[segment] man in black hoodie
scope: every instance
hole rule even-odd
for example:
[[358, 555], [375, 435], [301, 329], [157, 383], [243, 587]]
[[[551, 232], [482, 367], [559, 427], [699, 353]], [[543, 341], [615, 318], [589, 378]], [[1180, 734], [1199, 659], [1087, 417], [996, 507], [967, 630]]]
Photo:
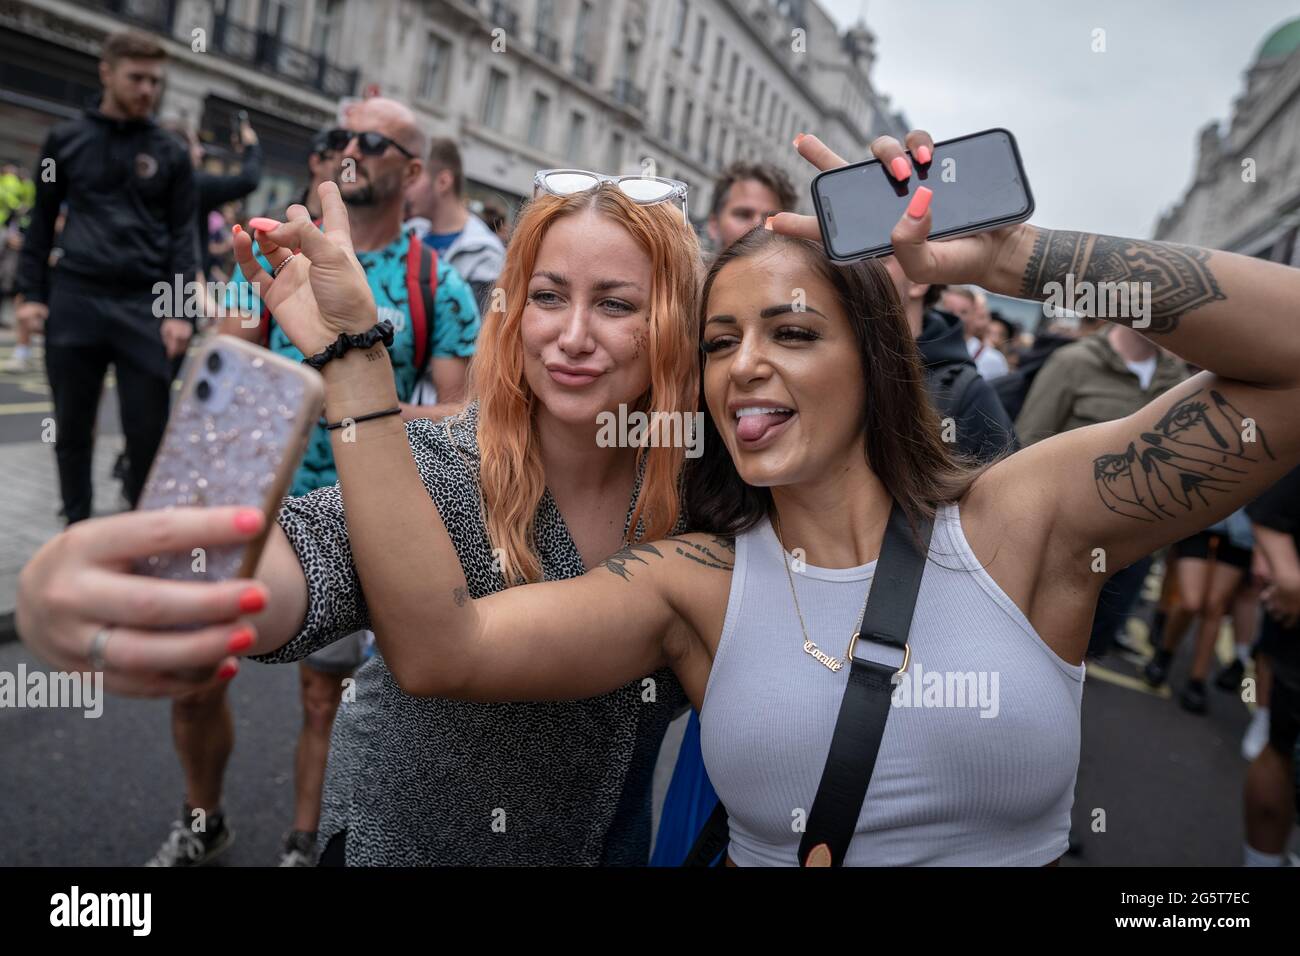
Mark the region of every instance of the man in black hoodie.
[[979, 374], [968, 350], [962, 325], [957, 317], [933, 307], [942, 293], [942, 287], [917, 284], [908, 279], [891, 256], [883, 260], [898, 290], [908, 323], [922, 356], [928, 390], [942, 421], [942, 436], [955, 444], [960, 453], [980, 462], [990, 462], [1019, 448], [1013, 424], [989, 382]]
[[[99, 69], [104, 91], [98, 107], [51, 130], [36, 171], [37, 195], [19, 264], [17, 318], [29, 329], [46, 333], [45, 362], [55, 407], [56, 455], [65, 517], [69, 524], [90, 517], [92, 502], [91, 469], [97, 407], [108, 366], [113, 364], [129, 463], [124, 492], [134, 505], [164, 432], [168, 409], [171, 358], [184, 353], [193, 329], [192, 320], [168, 314], [174, 295], [155, 295], [154, 284], [196, 281], [199, 271], [194, 174], [185, 148], [150, 119], [161, 91], [165, 50], [150, 35], [127, 31], [107, 37]], [[60, 241], [63, 254], [55, 271], [48, 264], [58, 210], [66, 202], [67, 219]]]

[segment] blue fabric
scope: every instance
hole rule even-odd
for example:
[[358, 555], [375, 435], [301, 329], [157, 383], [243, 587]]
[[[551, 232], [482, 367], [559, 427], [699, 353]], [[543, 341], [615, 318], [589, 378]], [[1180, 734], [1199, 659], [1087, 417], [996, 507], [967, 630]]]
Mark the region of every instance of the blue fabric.
[[693, 710], [690, 715], [662, 812], [650, 865], [676, 867], [682, 865], [701, 830], [716, 806], [719, 799], [706, 773], [700, 743], [700, 725], [697, 713]]
[[437, 252], [440, 257], [443, 256], [461, 234], [463, 230], [450, 233], [437, 233], [429, 232], [423, 238], [423, 242], [431, 247]]

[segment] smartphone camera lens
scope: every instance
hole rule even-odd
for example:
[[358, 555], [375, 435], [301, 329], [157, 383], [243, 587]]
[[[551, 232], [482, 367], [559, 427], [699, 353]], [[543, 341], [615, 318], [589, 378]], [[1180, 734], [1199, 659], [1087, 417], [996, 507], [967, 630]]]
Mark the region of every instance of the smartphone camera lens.
[[214, 351], [208, 355], [206, 363], [208, 370], [214, 374], [220, 371], [222, 364], [222, 360], [220, 354]]
[[206, 380], [200, 380], [196, 386], [195, 393], [200, 402], [206, 402], [211, 395], [212, 389], [210, 383]]

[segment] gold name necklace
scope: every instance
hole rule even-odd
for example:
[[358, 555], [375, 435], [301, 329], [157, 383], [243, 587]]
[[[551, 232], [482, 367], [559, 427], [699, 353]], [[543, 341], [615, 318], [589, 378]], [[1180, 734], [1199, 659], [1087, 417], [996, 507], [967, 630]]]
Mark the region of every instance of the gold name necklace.
[[[773, 520], [778, 541], [782, 551], [782, 557], [801, 630], [804, 639], [803, 648], [804, 652], [833, 672], [839, 672], [844, 665], [844, 661], [825, 653], [809, 637], [799, 604], [787, 552], [784, 546], [778, 515], [773, 511]], [[870, 592], [870, 584], [863, 604], [855, 620], [855, 633], [865, 611]]]

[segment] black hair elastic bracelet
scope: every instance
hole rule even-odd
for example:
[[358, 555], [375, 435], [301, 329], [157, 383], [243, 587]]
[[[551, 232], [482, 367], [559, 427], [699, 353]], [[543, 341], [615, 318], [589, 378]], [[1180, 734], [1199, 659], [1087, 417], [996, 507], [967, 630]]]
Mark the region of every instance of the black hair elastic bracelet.
[[386, 347], [392, 345], [394, 336], [394, 326], [389, 320], [381, 320], [364, 333], [353, 335], [341, 333], [333, 343], [314, 355], [303, 359], [303, 363], [313, 367], [318, 371], [327, 363], [353, 349], [369, 349], [381, 341]]
[[401, 413], [401, 407], [394, 407], [389, 409], [353, 417], [349, 417], [335, 423], [322, 422], [326, 430], [336, 430], [344, 427], [349, 424], [353, 424]]

